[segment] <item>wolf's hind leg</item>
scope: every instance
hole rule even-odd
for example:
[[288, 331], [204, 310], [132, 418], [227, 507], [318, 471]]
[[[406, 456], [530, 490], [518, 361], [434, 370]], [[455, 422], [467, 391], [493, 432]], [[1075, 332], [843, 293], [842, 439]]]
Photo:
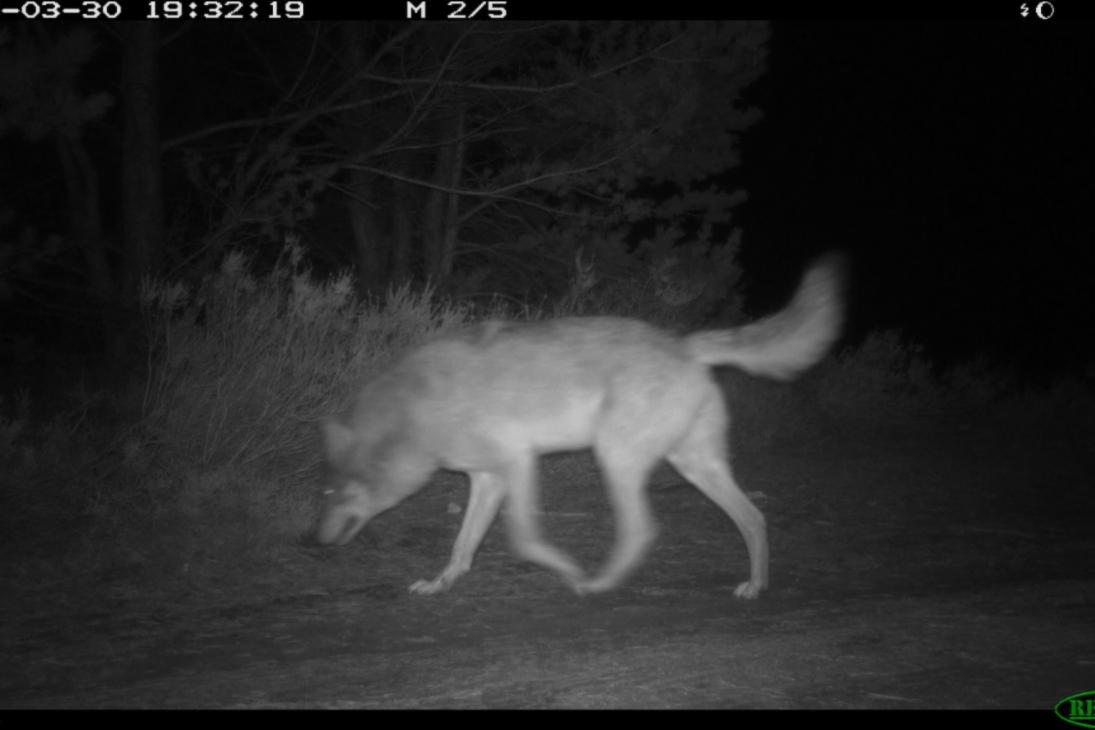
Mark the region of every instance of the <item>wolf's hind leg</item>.
[[556, 572], [572, 589], [585, 578], [584, 573], [567, 554], [547, 542], [542, 536], [539, 521], [538, 481], [536, 475], [536, 460], [532, 454], [513, 461], [507, 471], [509, 478], [506, 516], [512, 549], [523, 558]]
[[653, 465], [649, 454], [640, 454], [629, 448], [608, 449], [602, 448], [596, 452], [607, 487], [616, 522], [616, 534], [613, 548], [607, 563], [598, 575], [575, 586], [578, 593], [597, 593], [607, 591], [617, 586], [637, 567], [656, 538], [657, 528], [651, 514], [646, 488], [646, 483]]
[[726, 513], [738, 527], [746, 543], [750, 559], [751, 573], [749, 580], [738, 585], [735, 590], [735, 596], [748, 599], [756, 598], [768, 584], [768, 548], [765, 517], [751, 502], [733, 477], [726, 455], [726, 414], [722, 400], [711, 400], [702, 410], [685, 439], [666, 457], [682, 476], [697, 487]]

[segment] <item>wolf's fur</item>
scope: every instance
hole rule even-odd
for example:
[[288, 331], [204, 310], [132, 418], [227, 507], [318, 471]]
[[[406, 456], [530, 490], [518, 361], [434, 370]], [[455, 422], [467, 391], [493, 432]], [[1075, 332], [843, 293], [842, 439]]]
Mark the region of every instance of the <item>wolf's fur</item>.
[[[727, 513], [741, 531], [748, 548], [752, 575], [735, 589], [738, 597], [755, 598], [768, 582], [768, 552], [765, 519], [734, 480], [726, 457], [728, 417], [721, 392], [707, 366], [734, 365], [755, 375], [789, 380], [822, 358], [839, 334], [842, 316], [839, 263], [830, 259], [813, 266], [785, 310], [743, 327], [677, 336], [637, 320], [607, 317], [569, 318], [523, 323], [484, 321], [415, 349], [364, 388], [346, 418], [324, 424], [327, 455], [333, 478], [316, 536], [321, 543], [347, 544], [374, 515], [394, 506], [421, 487], [439, 467], [466, 472], [470, 477], [470, 499], [449, 563], [435, 579], [416, 581], [409, 590], [427, 595], [444, 590], [471, 567], [474, 553], [504, 501], [511, 547], [522, 557], [555, 571], [578, 593], [606, 591], [619, 584], [638, 564], [656, 534], [645, 491], [648, 474], [664, 458]], [[615, 545], [603, 570], [591, 579], [564, 553], [542, 539], [538, 521], [537, 458], [540, 454], [591, 447], [602, 471], [617, 521]]]

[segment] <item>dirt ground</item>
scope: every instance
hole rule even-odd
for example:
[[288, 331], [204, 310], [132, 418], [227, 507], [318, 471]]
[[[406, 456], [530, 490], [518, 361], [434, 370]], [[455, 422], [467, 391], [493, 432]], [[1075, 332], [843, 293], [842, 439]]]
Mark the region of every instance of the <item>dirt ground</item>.
[[[806, 446], [773, 448], [735, 458], [737, 475], [768, 518], [772, 552], [772, 588], [755, 602], [735, 600], [732, 588], [748, 574], [744, 543], [730, 521], [700, 494], [668, 472], [658, 474], [651, 494], [662, 532], [643, 568], [615, 593], [591, 598], [572, 596], [555, 577], [508, 554], [501, 524], [492, 528], [472, 571], [445, 595], [410, 596], [407, 585], [442, 568], [458, 526], [466, 488], [458, 477], [443, 477], [412, 500], [376, 520], [353, 545], [343, 548], [302, 547], [245, 580], [162, 591], [107, 588], [79, 597], [56, 585], [48, 601], [4, 601], [1, 635], [0, 708], [1028, 708], [1049, 711], [1061, 697], [1095, 688], [1095, 483], [1091, 445], [1077, 437], [1038, 443], [977, 428], [954, 427], [831, 439]], [[546, 533], [591, 568], [604, 557], [612, 533], [607, 504], [587, 458], [551, 459], [544, 470]]]

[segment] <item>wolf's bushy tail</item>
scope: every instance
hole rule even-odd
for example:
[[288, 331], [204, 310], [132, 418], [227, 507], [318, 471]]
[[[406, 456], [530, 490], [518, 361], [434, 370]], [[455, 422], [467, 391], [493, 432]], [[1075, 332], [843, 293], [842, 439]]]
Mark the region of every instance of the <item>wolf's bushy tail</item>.
[[707, 365], [734, 365], [751, 374], [789, 381], [820, 360], [840, 335], [844, 311], [842, 293], [846, 264], [841, 254], [829, 254], [811, 266], [790, 303], [781, 311], [745, 326], [726, 330], [701, 331], [685, 337], [686, 346], [694, 360]]

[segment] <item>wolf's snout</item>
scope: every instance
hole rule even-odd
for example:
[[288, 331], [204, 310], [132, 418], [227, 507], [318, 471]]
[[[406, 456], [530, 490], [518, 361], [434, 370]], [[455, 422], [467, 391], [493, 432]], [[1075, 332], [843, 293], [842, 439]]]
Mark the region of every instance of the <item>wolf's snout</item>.
[[315, 534], [316, 541], [323, 545], [337, 544], [341, 546], [351, 541], [362, 528], [366, 521], [363, 517], [344, 513], [337, 510], [332, 510], [323, 516]]

